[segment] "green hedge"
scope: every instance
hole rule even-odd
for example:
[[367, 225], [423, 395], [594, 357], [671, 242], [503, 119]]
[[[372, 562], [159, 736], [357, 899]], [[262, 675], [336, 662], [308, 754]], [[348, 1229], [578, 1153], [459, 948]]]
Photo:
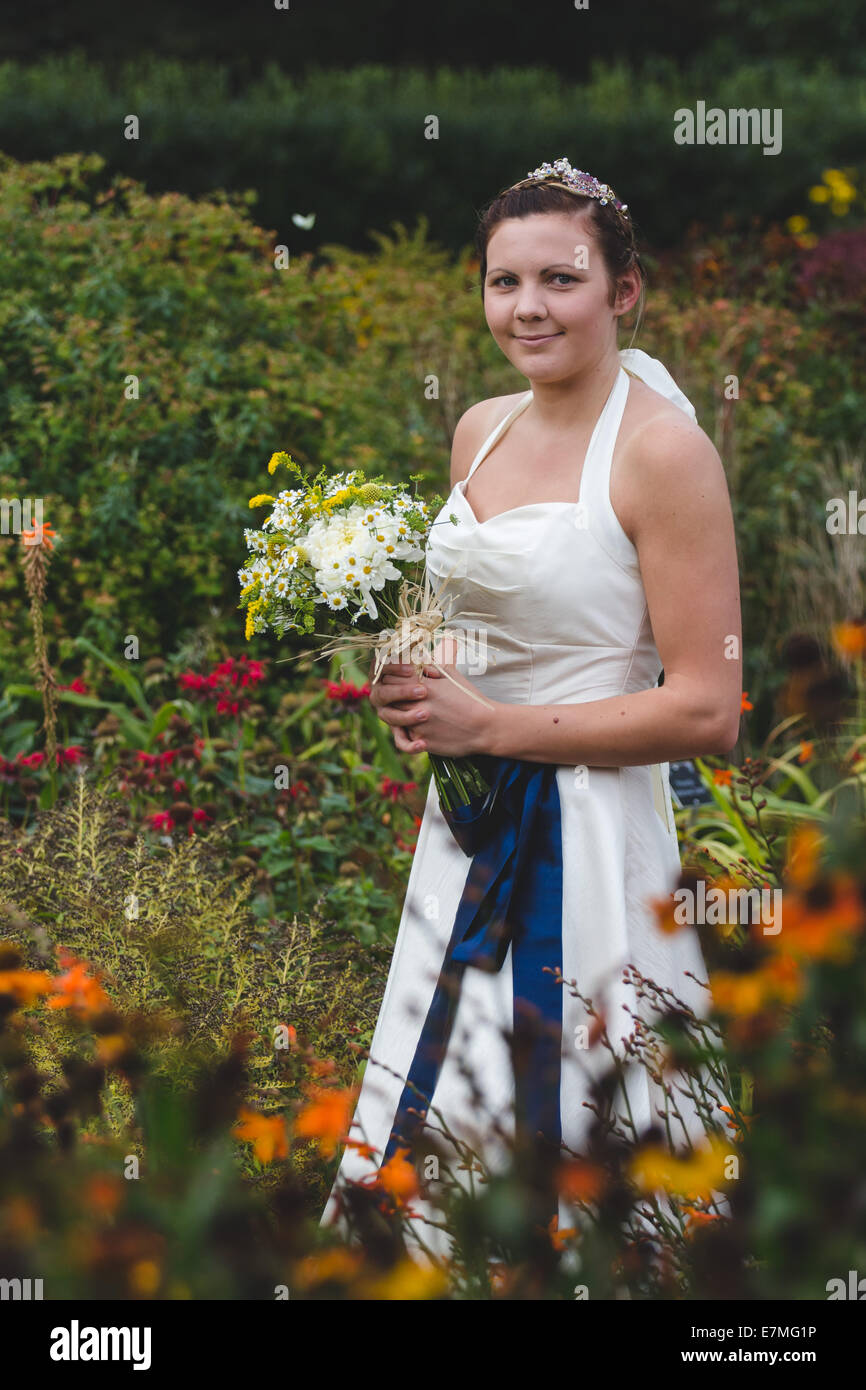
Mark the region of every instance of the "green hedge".
[[[594, 65], [591, 80], [578, 84], [542, 67], [473, 71], [397, 69], [374, 65], [291, 78], [274, 66], [239, 91], [228, 66], [143, 58], [112, 70], [90, 63], [78, 52], [25, 68], [9, 61], [0, 65], [0, 148], [20, 159], [48, 159], [61, 152], [97, 151], [107, 159], [107, 170], [140, 178], [151, 192], [169, 189], [195, 196], [215, 189], [258, 190], [257, 219], [296, 249], [314, 248], [322, 239], [368, 249], [367, 232], [398, 219], [411, 226], [422, 209], [438, 241], [455, 251], [472, 237], [475, 209], [538, 162], [563, 155], [610, 182], [629, 203], [648, 240], [658, 246], [675, 245], [692, 219], [719, 226], [726, 213], [781, 218], [804, 211], [805, 192], [827, 166], [863, 164], [863, 80], [840, 76], [827, 61], [807, 70], [788, 60], [752, 61], [730, 72], [704, 62], [685, 70], [656, 57], [639, 74], [626, 64]], [[757, 146], [676, 145], [673, 112], [700, 100], [708, 106], [783, 108], [783, 151], [766, 157]], [[133, 113], [140, 119], [140, 139], [124, 138], [124, 118]], [[317, 214], [311, 232], [297, 229], [292, 214]], [[425, 139], [425, 120], [432, 114], [439, 119], [439, 139]]]

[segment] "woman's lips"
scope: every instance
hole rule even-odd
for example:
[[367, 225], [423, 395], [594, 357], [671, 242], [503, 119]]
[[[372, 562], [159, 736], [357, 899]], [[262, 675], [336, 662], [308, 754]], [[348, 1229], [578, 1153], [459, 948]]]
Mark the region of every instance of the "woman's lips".
[[562, 329], [558, 333], [546, 335], [539, 337], [524, 337], [516, 334], [517, 341], [527, 345], [539, 345], [551, 341], [562, 334]]

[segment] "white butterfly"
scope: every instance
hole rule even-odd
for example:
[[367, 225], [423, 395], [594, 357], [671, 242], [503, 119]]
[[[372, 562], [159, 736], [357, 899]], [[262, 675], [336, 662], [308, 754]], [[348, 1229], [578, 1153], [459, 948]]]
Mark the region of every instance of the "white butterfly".
[[305, 230], [310, 230], [314, 225], [316, 214], [312, 213], [307, 215], [303, 215], [296, 213], [292, 215], [292, 222], [297, 226]]

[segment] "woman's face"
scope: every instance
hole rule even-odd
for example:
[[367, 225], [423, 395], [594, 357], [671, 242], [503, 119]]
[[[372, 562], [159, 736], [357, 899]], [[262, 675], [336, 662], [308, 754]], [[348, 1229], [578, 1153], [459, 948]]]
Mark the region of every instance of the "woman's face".
[[[565, 379], [600, 360], [616, 343], [616, 320], [632, 306], [639, 296], [640, 280], [636, 272], [627, 277], [628, 289], [612, 307], [608, 302], [609, 279], [588, 210], [570, 212], [548, 212], [507, 219], [496, 226], [488, 242], [484, 302], [486, 319], [497, 344], [517, 369], [530, 380], [553, 381]], [[541, 335], [544, 339], [533, 343], [525, 340]]]

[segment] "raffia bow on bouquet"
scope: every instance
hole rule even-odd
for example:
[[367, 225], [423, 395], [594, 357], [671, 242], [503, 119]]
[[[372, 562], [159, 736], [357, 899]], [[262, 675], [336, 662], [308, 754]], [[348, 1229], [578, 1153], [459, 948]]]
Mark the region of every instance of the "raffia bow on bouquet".
[[[397, 599], [396, 626], [372, 634], [343, 634], [320, 652], [325, 657], [348, 647], [374, 651], [374, 667], [370, 684], [375, 684], [388, 663], [413, 665], [416, 676], [420, 678], [425, 666], [432, 666], [464, 692], [490, 709], [496, 707], [478, 691], [457, 681], [449, 670], [436, 659], [436, 648], [445, 640], [467, 641], [465, 630], [447, 628], [439, 599], [432, 589], [429, 574], [425, 569], [422, 585], [404, 578]], [[453, 758], [429, 754], [442, 810], [449, 811], [487, 793], [488, 784], [477, 763], [469, 756]]]

